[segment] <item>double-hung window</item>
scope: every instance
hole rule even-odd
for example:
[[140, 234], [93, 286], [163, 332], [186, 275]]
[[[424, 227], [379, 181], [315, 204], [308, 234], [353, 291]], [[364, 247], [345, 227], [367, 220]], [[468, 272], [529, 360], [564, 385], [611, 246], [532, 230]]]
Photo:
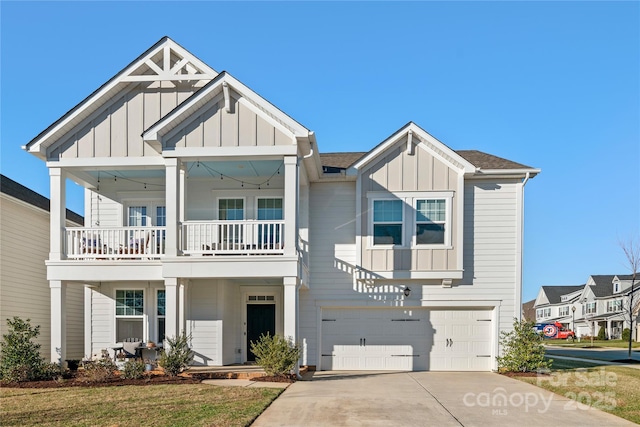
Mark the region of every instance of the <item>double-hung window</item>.
[[401, 246], [403, 242], [403, 200], [373, 200], [373, 245], [396, 245]]
[[586, 304], [586, 314], [595, 314], [596, 312], [596, 302], [590, 302]]
[[416, 224], [415, 237], [417, 245], [428, 244], [445, 244], [446, 212], [446, 199], [418, 199], [415, 206], [416, 216]]
[[617, 299], [619, 300], [615, 300], [607, 301], [607, 312], [617, 312], [622, 311], [622, 299]]
[[135, 338], [141, 340], [143, 339], [144, 329], [143, 323], [144, 317], [144, 291], [140, 289], [132, 290], [116, 290], [116, 296], [115, 300], [116, 304], [115, 310], [116, 326], [116, 342], [121, 342], [127, 339]]
[[569, 314], [569, 307], [568, 305], [559, 308], [559, 316], [568, 316]]

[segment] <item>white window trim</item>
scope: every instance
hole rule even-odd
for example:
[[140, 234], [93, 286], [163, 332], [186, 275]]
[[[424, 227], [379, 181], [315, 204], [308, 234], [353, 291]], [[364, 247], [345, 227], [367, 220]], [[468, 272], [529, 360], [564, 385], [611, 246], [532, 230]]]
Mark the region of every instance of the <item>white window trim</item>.
[[[155, 288], [154, 291], [154, 312], [153, 310], [154, 316], [154, 327], [155, 329], [154, 334], [156, 338], [155, 342], [161, 344], [162, 342], [159, 336], [159, 319], [165, 319], [165, 340], [166, 338], [166, 289], [160, 288]], [[165, 315], [158, 315], [158, 294], [161, 290], [165, 292]]]
[[247, 196], [220, 196], [216, 198], [214, 210], [214, 216], [216, 220], [220, 221], [219, 214], [219, 204], [220, 200], [228, 200], [232, 199], [236, 200], [240, 199], [243, 200], [243, 220], [225, 220], [223, 221], [238, 222], [247, 221], [247, 211], [248, 213], [247, 204]]
[[[454, 191], [445, 191], [403, 192], [370, 191], [366, 194], [368, 205], [368, 212], [367, 216], [368, 226], [367, 250], [388, 249], [452, 249], [453, 207], [453, 203]], [[374, 226], [373, 215], [373, 205], [376, 200], [399, 200], [403, 202], [402, 223], [402, 231], [403, 245], [374, 245], [373, 226]], [[445, 231], [445, 240], [444, 244], [417, 244], [415, 234], [417, 221], [416, 220], [416, 210], [417, 200], [435, 200], [438, 199], [444, 199], [446, 212]], [[411, 209], [406, 209], [406, 206], [411, 206]], [[458, 223], [458, 228], [462, 225]]]
[[569, 305], [567, 305], [559, 308], [559, 316], [567, 316], [570, 314], [570, 310]]
[[[145, 341], [148, 336], [148, 308], [147, 293], [144, 287], [119, 287], [113, 289], [113, 342], [117, 342], [117, 319], [141, 319], [142, 323], [142, 337], [130, 337], [133, 338], [139, 338]], [[117, 315], [117, 291], [143, 291], [143, 315]]]
[[166, 200], [162, 199], [125, 199], [123, 202], [123, 224], [126, 226], [130, 226], [129, 221], [129, 208], [133, 207], [144, 206], [147, 210], [146, 219], [147, 227], [151, 227], [156, 226], [157, 220], [156, 215], [157, 211], [157, 207], [165, 207], [165, 216], [166, 214]]
[[[257, 220], [258, 216], [259, 205], [258, 201], [261, 200], [266, 200], [277, 199], [281, 200], [282, 206], [282, 215], [284, 219], [284, 197], [278, 196], [256, 196], [255, 198], [254, 215], [253, 217]], [[280, 221], [278, 220], [273, 220], [276, 221]]]
[[[396, 197], [378, 197], [369, 199], [369, 213], [370, 211], [369, 220], [369, 247], [372, 249], [384, 249], [403, 248], [407, 248], [407, 239], [406, 237], [407, 231], [405, 202], [403, 200]], [[400, 223], [402, 228], [401, 231], [402, 244], [399, 245], [395, 244], [384, 244], [374, 245], [374, 225], [376, 224], [373, 219], [374, 211], [374, 201], [388, 201], [390, 200], [398, 200], [402, 202], [402, 210], [401, 217], [402, 219]], [[396, 224], [396, 222], [378, 222], [378, 224]]]

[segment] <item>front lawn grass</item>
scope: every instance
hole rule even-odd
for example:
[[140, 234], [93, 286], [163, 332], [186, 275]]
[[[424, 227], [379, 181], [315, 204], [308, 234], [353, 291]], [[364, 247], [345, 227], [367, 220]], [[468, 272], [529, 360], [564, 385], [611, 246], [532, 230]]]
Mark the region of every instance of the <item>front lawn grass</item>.
[[37, 389], [1, 387], [0, 392], [0, 416], [2, 426], [23, 426], [27, 425], [50, 426], [95, 426], [99, 425], [125, 427], [130, 426], [151, 425], [155, 427], [166, 426], [247, 426], [281, 393], [281, 389], [233, 387], [221, 387], [203, 384], [97, 387], [80, 387]]
[[[587, 348], [591, 346], [591, 340], [587, 339], [579, 342], [577, 340], [573, 341], [561, 340], [545, 340], [544, 343], [546, 345], [566, 347], [575, 348]], [[593, 347], [606, 347], [628, 349], [628, 341], [618, 340], [593, 340]], [[632, 349], [640, 349], [640, 342], [632, 342]]]
[[[556, 359], [553, 364], [553, 370], [550, 376], [526, 377], [514, 377], [520, 380], [533, 384], [576, 401], [575, 405], [571, 409], [582, 409], [588, 405], [636, 423], [640, 423], [640, 369], [611, 366], [603, 366], [586, 368], [581, 366], [586, 362]], [[578, 369], [572, 368], [580, 365]]]

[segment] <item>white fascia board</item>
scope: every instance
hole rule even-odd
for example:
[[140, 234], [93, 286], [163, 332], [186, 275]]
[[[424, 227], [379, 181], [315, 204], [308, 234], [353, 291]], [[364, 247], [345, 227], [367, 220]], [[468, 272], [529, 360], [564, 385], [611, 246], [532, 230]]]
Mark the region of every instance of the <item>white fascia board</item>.
[[143, 133], [143, 140], [148, 141], [156, 141], [161, 142], [168, 129], [172, 129], [188, 117], [194, 114], [203, 106], [209, 103], [212, 98], [223, 92], [223, 84], [226, 83], [228, 87], [239, 95], [241, 100], [245, 97], [244, 105], [284, 131], [294, 136], [308, 136], [310, 131], [304, 127], [226, 72], [223, 72], [208, 85], [192, 96], [169, 115], [154, 124]]
[[75, 261], [46, 261], [47, 271], [47, 280], [52, 280], [73, 281], [85, 283], [92, 282], [99, 280], [104, 282], [109, 281], [116, 281], [163, 280], [162, 274], [162, 265], [161, 261], [157, 261], [129, 260], [126, 262], [116, 260], [84, 261], [81, 262]]
[[[150, 50], [142, 57], [132, 63], [113, 77], [93, 94], [74, 107], [66, 118], [45, 133], [33, 140], [31, 145], [25, 148], [29, 152], [41, 157], [46, 154], [46, 148], [48, 139], [77, 119], [77, 117], [83, 114], [90, 106], [103, 97], [107, 100], [113, 96], [112, 92], [119, 90], [118, 86], [126, 83], [124, 78], [129, 76], [129, 74], [144, 64], [161, 50], [169, 48], [175, 51], [195, 64], [208, 74], [210, 79], [214, 78], [218, 73], [172, 40], [167, 37]], [[189, 79], [189, 75], [185, 75], [185, 80]]]
[[[381, 143], [348, 169], [364, 170], [380, 155], [388, 150], [409, 134], [409, 130], [413, 132], [413, 139], [420, 140], [416, 145], [430, 152], [454, 169], [461, 170], [465, 173], [471, 173], [476, 171], [476, 167], [450, 148], [425, 131], [414, 123], [410, 123], [396, 132], [386, 140]], [[349, 170], [350, 174], [355, 172]]]
[[231, 147], [178, 147], [172, 150], [165, 150], [162, 155], [166, 158], [175, 158], [201, 160], [206, 158], [221, 157], [228, 158], [225, 160], [233, 160], [238, 159], [245, 160], [251, 157], [271, 157], [274, 159], [280, 159], [284, 156], [295, 156], [298, 154], [296, 145], [283, 145], [281, 146], [253, 146]]
[[527, 168], [521, 169], [479, 169], [474, 173], [467, 175], [467, 178], [489, 178], [493, 177], [510, 178], [520, 178], [525, 177], [528, 173], [531, 179], [541, 172], [541, 169]]
[[297, 277], [299, 271], [298, 264], [298, 257], [269, 256], [259, 257], [253, 257], [248, 261], [246, 256], [227, 256], [223, 257], [186, 257], [163, 260], [163, 277], [197, 278], [208, 278], [212, 277], [225, 278], [266, 278]]
[[165, 166], [165, 161], [163, 157], [159, 156], [145, 156], [143, 157], [112, 157], [108, 158], [104, 157], [94, 158], [70, 158], [53, 161], [47, 161], [45, 165], [49, 168], [85, 168], [94, 169], [98, 168], [109, 169], [155, 169]]

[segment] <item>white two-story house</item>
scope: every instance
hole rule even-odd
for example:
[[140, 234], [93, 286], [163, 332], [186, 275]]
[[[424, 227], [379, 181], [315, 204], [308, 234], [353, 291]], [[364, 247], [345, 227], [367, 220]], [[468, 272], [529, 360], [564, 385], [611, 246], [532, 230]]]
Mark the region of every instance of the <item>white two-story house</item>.
[[565, 329], [574, 330], [578, 336], [576, 319], [580, 320], [583, 316], [579, 299], [582, 294], [585, 285], [577, 286], [542, 286], [539, 291], [534, 303], [536, 323], [561, 323]]
[[[620, 339], [625, 328], [630, 328], [631, 323], [629, 315], [632, 279], [632, 275], [591, 275], [584, 289], [580, 296], [579, 300], [582, 306], [582, 320], [576, 324], [585, 335], [597, 335], [601, 328], [605, 328], [605, 336], [609, 339]], [[634, 332], [637, 333], [638, 311], [640, 300], [639, 285], [636, 281], [633, 305], [633, 317]], [[640, 335], [636, 335], [636, 341]]]
[[[283, 334], [302, 346], [301, 364], [323, 369], [448, 370], [495, 370], [500, 331], [510, 329], [514, 318], [520, 318], [523, 233], [524, 187], [540, 170], [478, 151], [454, 151], [411, 121], [366, 153], [321, 153], [315, 134], [226, 72], [217, 72], [169, 38], [163, 38], [26, 145], [25, 149], [47, 163], [51, 187], [51, 249], [46, 263], [52, 301], [52, 360], [64, 359], [67, 346], [65, 322], [68, 289], [84, 289], [84, 354], [95, 354], [129, 338], [162, 342], [165, 337], [188, 333], [197, 365], [226, 365], [254, 361], [249, 344], [265, 332]], [[67, 227], [64, 222], [65, 185], [67, 178], [85, 187], [85, 227]]]

